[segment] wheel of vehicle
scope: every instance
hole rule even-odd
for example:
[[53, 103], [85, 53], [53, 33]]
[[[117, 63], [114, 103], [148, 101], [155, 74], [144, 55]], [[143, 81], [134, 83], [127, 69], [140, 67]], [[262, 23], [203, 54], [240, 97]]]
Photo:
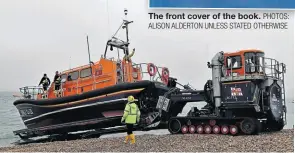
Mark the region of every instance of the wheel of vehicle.
[[214, 134], [219, 134], [220, 132], [220, 127], [218, 125], [214, 125], [216, 126], [213, 126], [213, 130], [212, 130]]
[[204, 128], [204, 130], [206, 134], [210, 134], [212, 131], [212, 129], [210, 125], [206, 125]]
[[185, 125], [183, 125], [181, 129], [182, 133], [185, 134], [188, 132], [188, 127]]
[[196, 127], [194, 125], [190, 125], [189, 127], [189, 131], [192, 135], [193, 134], [196, 132]]
[[254, 134], [257, 129], [256, 123], [254, 119], [250, 118], [247, 118], [243, 120], [240, 124], [240, 128], [243, 133], [249, 135]]
[[171, 134], [175, 134], [180, 132], [181, 128], [181, 124], [179, 120], [175, 119], [171, 119], [173, 120], [169, 120], [168, 126], [168, 130]]
[[197, 131], [197, 133], [202, 134], [204, 131], [204, 129], [202, 125], [198, 125], [196, 129]]
[[235, 125], [231, 125], [229, 130], [230, 130], [231, 135], [236, 135], [238, 132], [238, 127]]
[[221, 133], [224, 134], [228, 134], [229, 133], [229, 129], [228, 126], [224, 125], [222, 126], [221, 127]]

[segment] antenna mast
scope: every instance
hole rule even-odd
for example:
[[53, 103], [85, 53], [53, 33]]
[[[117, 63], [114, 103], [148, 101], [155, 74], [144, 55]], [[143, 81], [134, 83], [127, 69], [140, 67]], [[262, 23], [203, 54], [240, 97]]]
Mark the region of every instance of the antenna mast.
[[[133, 21], [128, 21], [127, 18], [128, 11], [125, 7], [124, 11], [125, 15], [125, 20], [124, 20], [122, 28], [125, 29], [126, 29], [126, 38], [127, 40], [126, 39], [128, 46], [129, 44], [129, 37], [128, 28], [128, 24], [133, 23]], [[127, 45], [126, 48], [126, 53], [125, 53], [128, 57], [129, 53], [129, 49]]]
[[[129, 50], [128, 48], [129, 44], [129, 40], [128, 25], [131, 23], [133, 23], [133, 21], [128, 21], [127, 18], [128, 11], [126, 8], [124, 9], [125, 19], [123, 19], [123, 22], [115, 33], [110, 40], [107, 41], [107, 44], [105, 49], [104, 58], [106, 58], [106, 55], [108, 47], [110, 46], [110, 50], [113, 51], [113, 47], [118, 48], [116, 49], [121, 49], [123, 50], [125, 55], [128, 56], [129, 54]], [[128, 40], [124, 41], [119, 39], [115, 37], [118, 32], [121, 28], [124, 29], [126, 29], [126, 39]]]
[[122, 26], [123, 29], [126, 28], [126, 35], [127, 43], [129, 43], [129, 37], [128, 28], [128, 24], [133, 23], [133, 21], [128, 21], [127, 17], [128, 11], [125, 7], [124, 11], [125, 17], [123, 28]]
[[[128, 29], [128, 24], [125, 24], [126, 28], [126, 34], [127, 44], [129, 42]], [[128, 12], [128, 11], [125, 7], [124, 11], [125, 15], [125, 21], [128, 22], [127, 16]]]
[[91, 68], [91, 62], [92, 64], [90, 57], [90, 51], [89, 47], [88, 34], [87, 37], [87, 43], [88, 51], [89, 63]]
[[70, 55], [69, 64], [69, 69], [71, 69], [71, 57]]

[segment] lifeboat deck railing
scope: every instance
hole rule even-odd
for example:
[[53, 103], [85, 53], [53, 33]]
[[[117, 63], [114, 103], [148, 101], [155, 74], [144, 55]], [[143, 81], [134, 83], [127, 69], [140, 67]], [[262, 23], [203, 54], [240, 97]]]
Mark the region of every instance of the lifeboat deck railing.
[[[165, 67], [157, 66], [156, 64], [152, 64], [155, 66], [156, 70], [156, 74], [152, 76], [149, 74], [148, 69], [148, 65], [151, 63], [138, 63], [132, 62], [132, 67], [135, 68], [139, 68], [141, 77], [142, 79], [140, 80], [148, 80], [152, 81], [163, 82], [162, 80], [162, 76], [163, 77], [161, 73], [162, 73], [163, 68], [167, 68]], [[134, 78], [135, 73], [133, 73], [125, 74], [127, 73], [123, 74], [123, 82], [126, 82], [126, 80], [129, 80], [124, 78], [130, 78], [130, 77]], [[115, 61], [120, 63], [122, 60], [120, 58], [110, 57], [105, 57], [105, 59], [110, 60], [115, 62]], [[117, 73], [117, 71], [116, 69], [112, 71], [114, 72], [109, 72], [110, 76], [113, 73]]]
[[[162, 77], [161, 71], [162, 71], [164, 67], [159, 67], [161, 66], [154, 65], [155, 67], [155, 75], [150, 75], [149, 72], [148, 67], [149, 63], [133, 63], [133, 65], [132, 63], [133, 67], [138, 68], [139, 68], [139, 69], [141, 73], [142, 79], [144, 80], [146, 79], [152, 81], [163, 82], [162, 79], [163, 75]], [[130, 75], [132, 75], [131, 73]]]
[[44, 94], [44, 91], [42, 87], [38, 86], [27, 86], [19, 88], [20, 92], [24, 95], [21, 96], [26, 99], [37, 99], [37, 96], [40, 94]]

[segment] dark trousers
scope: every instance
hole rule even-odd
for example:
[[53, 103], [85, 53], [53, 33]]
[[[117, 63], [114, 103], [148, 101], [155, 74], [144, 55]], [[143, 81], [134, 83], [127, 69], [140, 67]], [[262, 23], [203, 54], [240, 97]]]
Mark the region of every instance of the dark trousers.
[[127, 128], [127, 133], [128, 135], [132, 134], [133, 130], [133, 124], [126, 124]]
[[46, 91], [47, 91], [48, 86], [47, 85], [43, 85], [43, 90]]
[[60, 84], [55, 84], [55, 90], [60, 90]]

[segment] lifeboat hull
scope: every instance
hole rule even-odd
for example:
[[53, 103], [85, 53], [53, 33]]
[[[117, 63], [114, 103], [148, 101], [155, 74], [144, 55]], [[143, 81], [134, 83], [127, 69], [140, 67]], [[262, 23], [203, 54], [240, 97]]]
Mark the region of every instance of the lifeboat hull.
[[[123, 114], [125, 105], [127, 102], [127, 96], [132, 95], [141, 102], [142, 97], [149, 97], [147, 96], [152, 95], [151, 99], [156, 98], [169, 90], [170, 89], [163, 84], [158, 84], [154, 82], [148, 81], [138, 81], [140, 82], [118, 84], [118, 85], [111, 86], [101, 89], [94, 90], [89, 92], [67, 97], [63, 97], [52, 99], [42, 99], [38, 100], [26, 99], [20, 99], [14, 102], [15, 107], [17, 108], [22, 119], [24, 123], [27, 128], [35, 128], [67, 123], [95, 119], [102, 119], [102, 123], [99, 128], [104, 128], [122, 125], [120, 121]], [[149, 100], [148, 102], [150, 107], [156, 107], [157, 100]]]

